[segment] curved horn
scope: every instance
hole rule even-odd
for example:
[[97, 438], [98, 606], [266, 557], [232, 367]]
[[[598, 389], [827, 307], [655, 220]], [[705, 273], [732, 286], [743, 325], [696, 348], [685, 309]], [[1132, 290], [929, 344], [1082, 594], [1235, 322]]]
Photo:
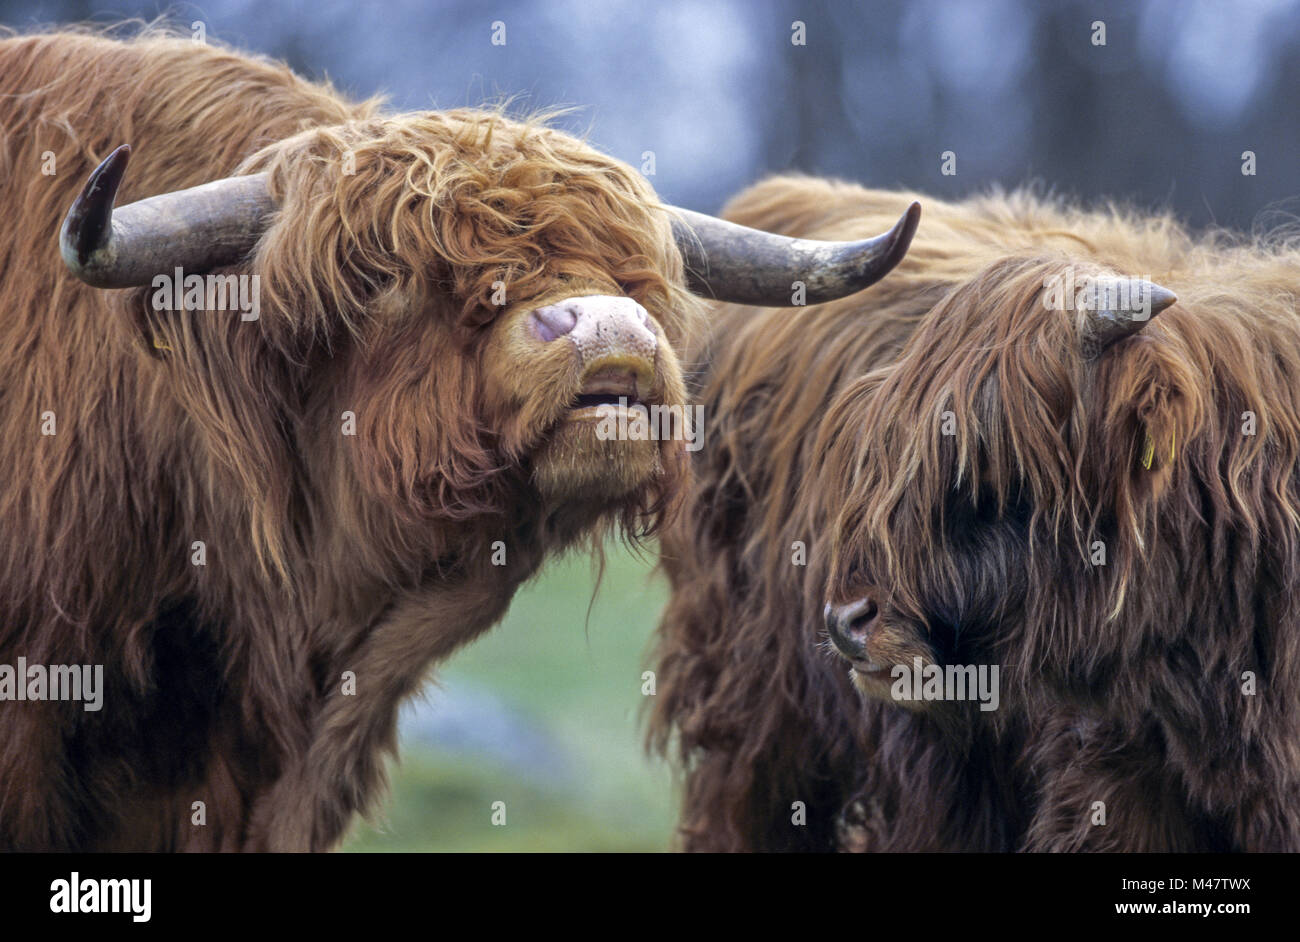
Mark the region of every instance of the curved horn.
[[920, 203], [913, 202], [892, 230], [873, 238], [854, 242], [814, 241], [762, 232], [704, 214], [673, 208], [680, 218], [673, 220], [674, 236], [685, 261], [690, 289], [698, 295], [728, 302], [765, 306], [791, 306], [792, 282], [801, 281], [806, 285], [806, 304], [829, 302], [861, 290], [881, 279], [900, 262], [908, 250], [920, 217]]
[[132, 151], [128, 144], [118, 147], [97, 167], [68, 212], [60, 234], [61, 255], [71, 272], [84, 282], [100, 288], [125, 288], [150, 284], [155, 276], [179, 266], [199, 273], [239, 261], [255, 244], [275, 207], [269, 195], [264, 174], [231, 177], [141, 200], [114, 210], [114, 201]]

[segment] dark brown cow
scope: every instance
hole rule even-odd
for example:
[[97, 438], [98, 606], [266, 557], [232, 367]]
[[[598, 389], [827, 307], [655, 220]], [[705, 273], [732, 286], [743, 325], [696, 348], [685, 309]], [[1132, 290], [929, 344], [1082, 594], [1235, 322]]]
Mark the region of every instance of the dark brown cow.
[[[682, 838], [689, 849], [1026, 850], [1300, 850], [1300, 476], [1300, 252], [1293, 243], [1191, 235], [1168, 217], [1083, 211], [1021, 193], [946, 204], [927, 200], [927, 224], [898, 272], [864, 294], [800, 314], [723, 306], [711, 337], [686, 351], [709, 421], [685, 511], [663, 542], [674, 594], [661, 628], [659, 686], [652, 736], [662, 749], [674, 742], [688, 771]], [[894, 213], [913, 196], [789, 178], [767, 182], [737, 197], [726, 213], [734, 221], [810, 238], [848, 238]], [[954, 697], [961, 671], [999, 668], [996, 698]], [[938, 686], [917, 691], [915, 673]]]

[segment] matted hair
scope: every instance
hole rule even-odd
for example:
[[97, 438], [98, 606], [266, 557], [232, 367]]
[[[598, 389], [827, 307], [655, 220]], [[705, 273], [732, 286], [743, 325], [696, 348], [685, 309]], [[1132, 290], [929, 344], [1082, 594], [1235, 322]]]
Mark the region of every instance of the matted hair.
[[[898, 273], [857, 297], [809, 310], [796, 328], [775, 312], [723, 307], [711, 340], [692, 354], [710, 424], [685, 513], [664, 539], [664, 564], [674, 588], [661, 628], [651, 743], [674, 751], [686, 771], [683, 843], [693, 849], [1297, 849], [1294, 799], [1300, 786], [1300, 661], [1297, 461], [1300, 457], [1300, 249], [1292, 235], [1190, 234], [1169, 217], [1110, 206], [1090, 211], [1025, 190], [946, 204], [926, 198], [927, 218]], [[929, 642], [953, 606], [983, 614], [945, 643], [1003, 667], [1002, 707], [991, 715], [944, 711], [920, 714], [858, 696], [847, 678], [847, 664], [825, 647], [822, 608], [828, 598], [853, 598], [866, 580]], [[788, 177], [769, 181], [737, 197], [727, 211], [734, 220], [814, 238], [867, 229], [915, 196]], [[1175, 291], [1179, 301], [1137, 334], [1098, 354], [1081, 343], [1082, 314], [1045, 307], [1044, 287], [1064, 273], [1141, 275]], [[1107, 828], [1089, 826], [1095, 801], [1111, 811]], [[794, 801], [806, 803], [807, 826], [791, 826]], [[1107, 550], [1104, 567], [1091, 558], [1098, 540]]]
[[[550, 553], [654, 531], [670, 507], [686, 467], [682, 442], [663, 441], [644, 487], [550, 507], [538, 495], [529, 461], [561, 400], [527, 393], [561, 387], [574, 366], [568, 353], [530, 372], [514, 368], [493, 326], [538, 304], [589, 292], [627, 296], [643, 304], [663, 330], [655, 366], [675, 402], [681, 385], [673, 352], [703, 308], [686, 290], [669, 214], [634, 170], [549, 125], [554, 115], [509, 116], [502, 108], [388, 115], [378, 99], [354, 102], [275, 63], [152, 28], [117, 37], [78, 32], [0, 37], [0, 195], [9, 211], [0, 302], [0, 464], [14, 473], [0, 497], [0, 660], [103, 664], [113, 710], [91, 716], [66, 703], [26, 703], [0, 738], [0, 847], [327, 848], [382, 794], [384, 752], [394, 750], [396, 705], [421, 685], [428, 667], [501, 617], [512, 591]], [[234, 270], [260, 279], [260, 322], [252, 328], [225, 312], [155, 310], [149, 288], [106, 293], [75, 280], [59, 256], [59, 225], [93, 167], [124, 141], [134, 148], [120, 203], [264, 169], [278, 208], [253, 252]], [[325, 697], [340, 658], [369, 685], [367, 698]], [[187, 826], [196, 791], [208, 802], [209, 828]], [[343, 409], [359, 416], [354, 436], [336, 448]], [[191, 541], [204, 542], [211, 566], [189, 565]], [[510, 542], [508, 569], [492, 568], [495, 544]], [[509, 283], [509, 304], [493, 304], [495, 283]], [[417, 589], [431, 582], [443, 592], [423, 605]], [[39, 434], [46, 413], [55, 415], [58, 434]], [[487, 377], [509, 374], [522, 390]]]

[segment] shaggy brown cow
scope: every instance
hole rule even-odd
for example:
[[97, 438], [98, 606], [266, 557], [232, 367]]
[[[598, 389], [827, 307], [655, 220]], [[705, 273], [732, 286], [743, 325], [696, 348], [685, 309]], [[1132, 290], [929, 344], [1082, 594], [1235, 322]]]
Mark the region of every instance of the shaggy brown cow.
[[[651, 738], [662, 750], [674, 743], [688, 771], [682, 835], [688, 849], [1045, 850], [1300, 850], [1300, 478], [1300, 251], [1295, 244], [1189, 233], [1167, 217], [1084, 211], [1019, 192], [948, 205], [928, 200], [926, 227], [897, 273], [866, 293], [800, 315], [723, 307], [710, 344], [689, 351], [703, 373], [707, 429], [686, 511], [663, 543], [674, 595], [661, 627], [659, 685]], [[735, 199], [729, 219], [802, 236], [843, 238], [867, 229], [912, 197], [815, 181], [770, 180]], [[903, 685], [917, 659], [925, 667], [1000, 666], [999, 705], [920, 700]]]
[[336, 844], [354, 813], [375, 804], [400, 702], [420, 685], [429, 667], [498, 621], [518, 585], [553, 551], [598, 543], [615, 524], [629, 535], [652, 530], [674, 498], [684, 462], [681, 440], [606, 441], [598, 420], [613, 410], [684, 403], [673, 347], [701, 316], [694, 290], [778, 304], [796, 277], [827, 298], [870, 283], [897, 262], [915, 226], [915, 211], [882, 238], [850, 246], [800, 243], [663, 207], [636, 172], [538, 121], [515, 122], [491, 110], [385, 115], [377, 102], [351, 103], [276, 64], [174, 38], [54, 34], [0, 39], [0, 123], [8, 224], [0, 241], [0, 464], [9, 474], [0, 502], [0, 849], [324, 849]]

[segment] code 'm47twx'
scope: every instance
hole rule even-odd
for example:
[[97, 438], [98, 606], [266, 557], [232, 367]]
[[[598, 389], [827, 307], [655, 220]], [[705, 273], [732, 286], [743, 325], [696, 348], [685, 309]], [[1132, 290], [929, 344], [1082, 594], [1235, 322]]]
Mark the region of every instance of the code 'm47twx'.
[[[1144, 891], [1153, 893], [1163, 890], [1180, 890], [1189, 888], [1189, 881], [1182, 878], [1169, 878], [1158, 880], [1143, 880], [1121, 879], [1122, 889]], [[1190, 880], [1190, 890], [1250, 890], [1250, 878], [1234, 878], [1214, 877], [1212, 878], [1194, 878]]]

